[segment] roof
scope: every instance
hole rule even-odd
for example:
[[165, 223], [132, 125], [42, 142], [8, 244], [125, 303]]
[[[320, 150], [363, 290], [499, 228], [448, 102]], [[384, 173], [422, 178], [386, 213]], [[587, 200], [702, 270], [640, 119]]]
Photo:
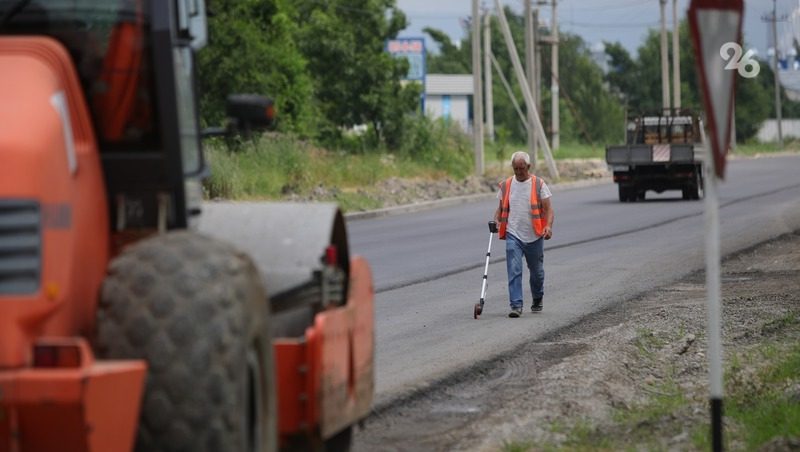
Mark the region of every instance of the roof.
[[432, 95], [473, 95], [473, 78], [471, 74], [427, 74], [425, 80], [425, 93]]

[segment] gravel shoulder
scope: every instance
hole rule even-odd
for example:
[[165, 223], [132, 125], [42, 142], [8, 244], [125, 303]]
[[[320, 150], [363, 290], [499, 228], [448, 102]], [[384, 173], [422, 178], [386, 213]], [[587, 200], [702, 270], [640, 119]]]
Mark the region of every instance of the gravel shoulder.
[[[698, 450], [696, 435], [708, 432], [708, 384], [706, 346], [705, 274], [698, 273], [629, 300], [621, 300], [614, 307], [591, 316], [542, 340], [533, 341], [510, 355], [501, 356], [372, 414], [354, 437], [355, 451], [498, 450], [565, 450], [582, 449]], [[727, 389], [758, 385], [756, 370], [771, 358], [755, 351], [767, 345], [779, 353], [800, 341], [800, 230], [726, 258], [722, 265], [723, 344]], [[726, 446], [731, 450], [751, 450], [736, 433], [741, 427], [726, 417]], [[800, 438], [772, 438], [763, 445], [763, 450], [800, 450]], [[785, 383], [785, 399], [800, 405], [800, 376], [795, 375]]]

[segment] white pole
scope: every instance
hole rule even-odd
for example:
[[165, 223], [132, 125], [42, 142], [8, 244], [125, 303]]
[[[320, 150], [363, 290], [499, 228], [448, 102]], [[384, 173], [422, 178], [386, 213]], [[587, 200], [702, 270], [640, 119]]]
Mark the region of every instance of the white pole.
[[670, 115], [670, 104], [669, 81], [669, 68], [666, 27], [665, 8], [667, 0], [660, 0], [661, 35], [660, 45], [661, 51], [661, 65], [662, 87], [662, 108], [665, 115]]
[[[542, 107], [541, 84], [541, 76], [542, 75], [540, 37], [538, 28], [539, 26], [539, 21], [538, 8], [533, 10], [532, 14], [533, 28], [534, 56], [534, 85], [532, 95], [536, 107], [539, 112], [543, 111]], [[538, 159], [538, 142], [535, 148]]]
[[481, 37], [480, 11], [478, 5], [478, 0], [472, 0], [472, 26], [471, 30], [472, 48], [473, 93], [473, 137], [474, 143], [475, 175], [482, 176], [484, 172], [484, 145], [483, 122], [483, 105], [481, 67], [481, 49], [480, 45]]
[[526, 77], [524, 72], [510, 31], [501, 0], [495, 0], [498, 17], [503, 34], [512, 62], [518, 82], [523, 93], [527, 108], [534, 113], [534, 126], [545, 154], [549, 172], [553, 179], [558, 179], [559, 175], [554, 161], [550, 147], [545, 138], [544, 132], [540, 118], [532, 97], [531, 91], [526, 81]]
[[782, 117], [781, 96], [781, 92], [779, 78], [779, 53], [777, 37], [777, 19], [776, 0], [773, 0], [772, 27], [772, 31], [774, 50], [774, 84], [775, 106], [778, 135], [778, 143], [779, 149], [783, 149]]
[[722, 411], [723, 389], [721, 329], [721, 296], [719, 205], [717, 187], [717, 177], [713, 168], [713, 156], [711, 152], [707, 152], [705, 165], [706, 171], [704, 196], [705, 194], [706, 264], [708, 343], [709, 377], [712, 430], [712, 442], [714, 450], [722, 450]]
[[[533, 36], [533, 31], [534, 27], [531, 6], [531, 0], [525, 0], [524, 12], [525, 16], [524, 22], [525, 24], [525, 67], [527, 78], [527, 82], [532, 92], [535, 104], [536, 100], [535, 91], [533, 81], [535, 77], [534, 66], [534, 48], [535, 44]], [[528, 137], [527, 141], [528, 147], [528, 152], [532, 160], [533, 168], [535, 168], [537, 163], [537, 141], [534, 134], [528, 132]], [[527, 113], [528, 124], [527, 129], [530, 131], [536, 130], [533, 124], [533, 113], [529, 110]]]
[[673, 0], [673, 9], [672, 13], [673, 21], [673, 30], [672, 43], [673, 55], [672, 59], [673, 65], [673, 107], [677, 112], [681, 107], [681, 92], [680, 88], [681, 84], [680, 77], [680, 60], [679, 37], [678, 4], [678, 0]]
[[486, 136], [491, 143], [495, 139], [493, 108], [493, 91], [492, 68], [490, 63], [491, 51], [491, 16], [488, 12], [484, 14], [484, 20], [483, 24], [484, 30], [484, 39], [483, 43], [484, 51], [483, 59], [484, 71], [485, 101], [486, 105], [485, 112], [486, 131]]
[[552, 148], [556, 150], [560, 148], [560, 117], [559, 94], [559, 35], [557, 17], [557, 0], [552, 0], [552, 25], [551, 34], [552, 38], [551, 57], [552, 68], [551, 87], [551, 134]]

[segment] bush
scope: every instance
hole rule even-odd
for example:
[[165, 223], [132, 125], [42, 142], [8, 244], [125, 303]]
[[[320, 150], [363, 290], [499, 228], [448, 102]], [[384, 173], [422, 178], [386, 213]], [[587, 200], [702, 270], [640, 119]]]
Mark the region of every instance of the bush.
[[397, 153], [402, 157], [409, 158], [424, 164], [430, 165], [455, 177], [464, 177], [472, 171], [473, 167], [472, 142], [470, 138], [456, 123], [443, 119], [432, 120], [422, 116], [413, 116], [407, 121], [402, 144]]

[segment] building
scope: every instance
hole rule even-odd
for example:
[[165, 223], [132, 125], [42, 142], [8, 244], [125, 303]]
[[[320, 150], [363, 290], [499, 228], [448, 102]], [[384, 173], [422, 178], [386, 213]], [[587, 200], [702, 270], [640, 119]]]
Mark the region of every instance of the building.
[[473, 78], [471, 74], [427, 74], [425, 78], [424, 109], [425, 114], [432, 118], [444, 118], [455, 122], [466, 132], [471, 132], [472, 112]]

